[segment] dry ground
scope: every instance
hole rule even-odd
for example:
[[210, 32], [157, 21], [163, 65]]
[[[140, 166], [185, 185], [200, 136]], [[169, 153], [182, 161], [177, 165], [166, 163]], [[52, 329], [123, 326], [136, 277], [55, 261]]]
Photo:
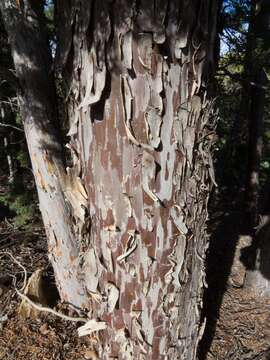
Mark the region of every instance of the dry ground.
[[255, 299], [252, 293], [243, 289], [231, 288], [224, 294], [224, 296], [216, 326], [215, 334], [209, 351], [206, 358], [208, 360], [244, 360], [248, 359], [265, 360], [270, 360], [270, 354], [269, 350], [270, 346], [270, 305], [269, 301]]
[[204, 316], [207, 316], [207, 323], [205, 332], [201, 343], [200, 354], [200, 360], [270, 360], [270, 299], [266, 298], [256, 298], [252, 291], [244, 288], [244, 284], [246, 269], [241, 260], [241, 249], [248, 247], [251, 243], [251, 239], [248, 235], [243, 235], [243, 223], [241, 211], [233, 211], [226, 214], [222, 213], [220, 217], [216, 219], [212, 225], [213, 229], [208, 257], [207, 274], [208, 282], [209, 286], [205, 293], [204, 302]]

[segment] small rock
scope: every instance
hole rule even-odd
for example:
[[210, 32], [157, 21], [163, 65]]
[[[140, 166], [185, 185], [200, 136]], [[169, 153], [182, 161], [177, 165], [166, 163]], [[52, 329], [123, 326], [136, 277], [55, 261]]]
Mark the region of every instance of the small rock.
[[50, 330], [49, 331], [48, 326], [46, 323], [44, 324], [39, 328], [39, 332], [43, 335], [44, 335], [48, 334]]
[[2, 331], [4, 322], [6, 322], [8, 320], [8, 316], [5, 314], [6, 315], [2, 315], [0, 312], [0, 333]]

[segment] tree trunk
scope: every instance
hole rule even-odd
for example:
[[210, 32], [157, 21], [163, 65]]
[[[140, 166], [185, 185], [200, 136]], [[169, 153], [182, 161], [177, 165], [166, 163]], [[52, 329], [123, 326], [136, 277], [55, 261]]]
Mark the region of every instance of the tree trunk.
[[12, 184], [14, 181], [14, 169], [12, 157], [8, 148], [9, 148], [9, 142], [7, 137], [4, 137], [4, 149], [5, 147], [7, 161], [9, 172], [8, 180], [9, 184]]
[[[12, 41], [15, 66], [21, 83], [26, 82], [21, 102], [29, 148], [38, 187], [41, 210], [48, 236], [49, 248], [62, 299], [81, 307], [88, 306], [90, 318], [106, 322], [106, 329], [99, 332], [99, 341], [93, 344], [100, 359], [116, 358], [123, 359], [195, 359], [197, 345], [203, 330], [200, 320], [203, 287], [205, 279], [204, 264], [208, 239], [206, 228], [208, 195], [214, 179], [210, 150], [213, 139], [213, 130], [216, 119], [210, 94], [207, 90], [213, 67], [213, 52], [215, 40], [216, 0], [190, 1], [130, 1], [128, 5], [123, 1], [74, 1], [58, 0], [56, 4], [57, 44], [57, 71], [67, 89], [67, 101], [70, 125], [68, 147], [70, 151], [72, 166], [65, 169], [54, 126], [56, 117], [53, 81], [48, 75], [50, 71], [46, 43], [42, 36], [41, 24], [24, 18], [25, 25], [5, 23]], [[0, 6], [5, 18], [9, 17], [9, 4], [14, 1], [3, 1]]]
[[254, 65], [253, 69], [254, 73], [250, 91], [249, 127], [248, 162], [248, 171], [246, 191], [247, 193], [247, 210], [249, 217], [249, 225], [252, 230], [258, 225], [258, 218], [259, 212], [258, 204], [260, 187], [259, 186], [259, 171], [263, 145], [263, 121], [265, 102], [265, 88], [267, 81], [266, 75], [264, 70], [262, 67], [256, 68]]
[[249, 71], [250, 77], [249, 122], [249, 153], [247, 185], [247, 208], [249, 216], [249, 224], [251, 227], [251, 233], [254, 237], [251, 248], [248, 253], [250, 258], [249, 260], [250, 264], [246, 276], [245, 286], [253, 289], [258, 296], [270, 296], [270, 268], [269, 264], [270, 258], [269, 225], [269, 204], [265, 204], [261, 209], [261, 218], [259, 224], [259, 208], [258, 204], [259, 194], [259, 168], [262, 150], [262, 134], [263, 120], [265, 108], [265, 91], [267, 84], [267, 77], [264, 68], [268, 62], [267, 48], [269, 32], [270, 8], [270, 3], [266, 0], [254, 0], [253, 5], [255, 10], [252, 19], [250, 34], [252, 47], [252, 51], [250, 54]]
[[48, 240], [50, 259], [54, 268], [57, 284], [63, 300], [68, 301], [79, 307], [86, 306], [86, 299], [85, 292], [78, 278], [78, 252], [71, 222], [71, 216], [68, 204], [65, 199], [65, 191], [69, 191], [65, 185], [66, 173], [62, 157], [62, 149], [60, 139], [57, 133], [56, 95], [52, 73], [52, 64], [46, 34], [41, 24], [41, 18], [39, 6], [32, 7], [31, 2], [1, 1], [0, 8], [10, 42], [16, 73], [20, 83], [18, 98], [24, 124], [24, 128], [38, 192], [40, 207]]
[[244, 97], [245, 113], [247, 118], [248, 128], [248, 157], [247, 174], [246, 191], [247, 211], [249, 226], [252, 233], [254, 228], [258, 224], [258, 213], [259, 183], [259, 169], [262, 152], [263, 121], [265, 102], [265, 87], [267, 83], [267, 79], [264, 68], [268, 61], [266, 57], [265, 49], [267, 42], [268, 25], [270, 13], [268, 0], [254, 0], [251, 2], [250, 21], [248, 33], [245, 66], [244, 72], [248, 80], [248, 84]]

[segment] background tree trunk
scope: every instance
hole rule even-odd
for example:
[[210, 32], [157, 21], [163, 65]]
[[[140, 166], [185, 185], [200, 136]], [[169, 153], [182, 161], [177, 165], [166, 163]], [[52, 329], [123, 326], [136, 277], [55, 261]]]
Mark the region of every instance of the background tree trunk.
[[253, 69], [253, 80], [251, 85], [250, 94], [249, 126], [249, 141], [248, 148], [249, 152], [248, 157], [248, 161], [246, 193], [247, 199], [247, 210], [250, 229], [253, 232], [258, 223], [259, 209], [258, 205], [260, 188], [259, 185], [259, 176], [260, 164], [263, 147], [263, 119], [265, 103], [265, 91], [264, 87], [266, 86], [267, 80], [265, 72], [263, 68], [254, 66]]
[[9, 142], [7, 137], [4, 137], [4, 147], [6, 151], [6, 154], [9, 172], [8, 181], [11, 185], [14, 181], [14, 169], [12, 157], [8, 148], [9, 146]]
[[78, 260], [78, 252], [71, 223], [71, 214], [64, 194], [67, 190], [65, 179], [66, 172], [63, 161], [62, 146], [57, 129], [56, 95], [52, 70], [51, 58], [45, 30], [42, 25], [42, 8], [39, 4], [33, 6], [31, 1], [18, 2], [14, 1], [1, 1], [0, 6], [1, 12], [9, 38], [16, 74], [19, 80], [18, 99], [24, 123], [24, 129], [37, 187], [41, 212], [48, 240], [48, 245], [50, 257], [54, 270], [59, 291], [63, 300], [69, 301], [78, 306], [86, 306], [85, 292], [78, 278], [77, 264]]
[[[195, 359], [197, 345], [203, 330], [199, 320], [205, 275], [204, 264], [208, 238], [206, 233], [207, 205], [210, 189], [214, 179], [210, 149], [212, 144], [215, 119], [212, 100], [207, 88], [213, 69], [217, 2], [208, 0], [200, 1], [132, 1], [128, 4], [124, 1], [75, 1], [57, 0], [56, 5], [57, 44], [57, 74], [66, 90], [70, 127], [69, 131], [70, 167], [65, 168], [55, 128], [57, 113], [53, 80], [50, 76], [51, 65], [41, 23], [36, 21], [32, 13], [39, 14], [30, 1], [21, 1], [25, 8], [17, 10], [15, 1], [3, 1], [0, 5], [11, 40], [15, 65], [23, 90], [21, 102], [29, 148], [38, 187], [41, 210], [48, 236], [49, 249], [62, 299], [81, 307], [88, 307], [90, 317], [106, 323], [106, 329], [99, 333], [99, 341], [93, 344], [100, 359], [116, 358], [123, 359]], [[14, 14], [15, 24], [9, 25], [10, 11]]]
[[[250, 55], [249, 67], [250, 81], [249, 116], [249, 152], [248, 165], [247, 188], [246, 186], [249, 221], [251, 229], [251, 233], [254, 237], [252, 245], [249, 251], [252, 264], [248, 270], [246, 276], [245, 286], [251, 288], [260, 296], [270, 296], [270, 268], [269, 264], [270, 256], [269, 227], [269, 205], [262, 200], [263, 205], [259, 210], [259, 169], [262, 151], [262, 132], [265, 107], [265, 91], [267, 84], [267, 78], [264, 67], [268, 62], [268, 57], [266, 54], [268, 44], [270, 12], [270, 5], [268, 1], [262, 0], [253, 0], [254, 13], [251, 19], [250, 41], [253, 46]], [[259, 214], [261, 214], [261, 218], [259, 222]], [[269, 202], [269, 196], [266, 197]]]
[[251, 1], [250, 20], [247, 42], [247, 48], [245, 56], [246, 59], [244, 64], [246, 77], [248, 82], [247, 88], [243, 96], [245, 105], [246, 122], [248, 123], [248, 155], [247, 174], [246, 191], [247, 211], [249, 226], [252, 233], [254, 228], [258, 224], [258, 220], [259, 176], [259, 170], [262, 153], [263, 142], [262, 138], [263, 134], [263, 120], [265, 104], [265, 88], [267, 83], [267, 79], [264, 68], [267, 61], [265, 58], [265, 47], [267, 42], [266, 34], [267, 34], [270, 11], [268, 2], [263, 0], [255, 0]]

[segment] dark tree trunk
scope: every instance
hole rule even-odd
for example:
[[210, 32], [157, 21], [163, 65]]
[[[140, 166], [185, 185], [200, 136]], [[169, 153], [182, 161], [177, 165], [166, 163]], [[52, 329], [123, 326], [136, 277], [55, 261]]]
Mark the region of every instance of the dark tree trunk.
[[[269, 60], [266, 54], [267, 46], [270, 33], [269, 23], [270, 17], [270, 5], [268, 0], [253, 0], [254, 13], [251, 19], [250, 32], [251, 52], [250, 50], [249, 73], [250, 88], [249, 95], [249, 145], [248, 172], [246, 192], [247, 196], [247, 208], [249, 224], [254, 239], [251, 248], [247, 251], [248, 257], [248, 270], [246, 276], [245, 286], [251, 288], [256, 292], [258, 296], [270, 296], [270, 265], [269, 218], [269, 204], [265, 204], [259, 208], [259, 169], [262, 151], [262, 135], [263, 121], [265, 106], [265, 90], [268, 83], [264, 68]], [[259, 210], [261, 215], [259, 220]]]
[[[67, 89], [67, 102], [70, 125], [68, 146], [73, 164], [66, 169], [62, 160], [62, 151], [56, 131], [55, 94], [48, 51], [41, 24], [35, 20], [32, 2], [24, 0], [24, 9], [17, 9], [15, 1], [1, 1], [1, 9], [11, 41], [15, 65], [22, 88], [21, 104], [30, 153], [38, 187], [41, 209], [48, 236], [49, 249], [62, 299], [89, 310], [89, 317], [106, 323], [106, 329], [99, 332], [99, 341], [93, 344], [100, 359], [116, 358], [123, 359], [195, 359], [197, 345], [203, 331], [200, 321], [203, 287], [205, 279], [204, 262], [208, 239], [206, 228], [208, 196], [214, 179], [210, 149], [212, 144], [215, 116], [208, 83], [212, 73], [217, 5], [216, 0], [172, 1], [123, 1], [75, 1], [57, 0], [56, 5], [56, 21], [58, 33], [57, 71]], [[8, 23], [11, 14], [14, 24]]]
[[259, 186], [259, 175], [263, 144], [263, 119], [265, 104], [265, 88], [267, 81], [266, 75], [264, 69], [261, 67], [257, 68], [253, 68], [254, 73], [253, 80], [251, 83], [250, 96], [249, 125], [249, 141], [248, 148], [249, 152], [248, 157], [248, 173], [246, 190], [247, 196], [247, 209], [249, 217], [249, 226], [254, 229], [258, 224], [258, 218], [259, 212], [258, 204], [260, 187]]
[[265, 103], [265, 87], [267, 83], [267, 79], [264, 68], [268, 60], [265, 57], [265, 51], [266, 41], [264, 38], [269, 31], [268, 29], [269, 13], [269, 6], [268, 1], [262, 0], [253, 0], [251, 6], [250, 22], [248, 34], [245, 66], [244, 71], [248, 85], [244, 90], [245, 94], [243, 98], [244, 111], [248, 125], [248, 155], [247, 178], [246, 189], [247, 211], [249, 225], [251, 230], [258, 225], [258, 213], [259, 183], [259, 169], [262, 152], [263, 118]]

